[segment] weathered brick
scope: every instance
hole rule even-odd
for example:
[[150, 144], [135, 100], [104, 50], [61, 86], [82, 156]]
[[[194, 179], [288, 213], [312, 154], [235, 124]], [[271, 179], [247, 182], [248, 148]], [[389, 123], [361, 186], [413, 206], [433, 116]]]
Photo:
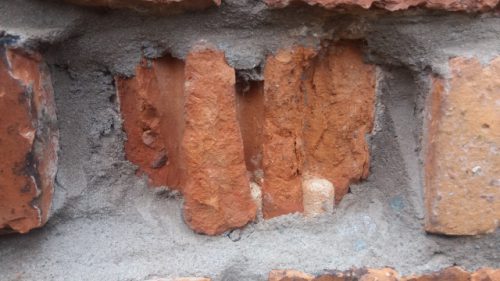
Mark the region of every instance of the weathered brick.
[[127, 8], [139, 11], [144, 11], [156, 13], [174, 13], [189, 10], [200, 10], [215, 5], [219, 6], [221, 4], [221, 0], [146, 0], [64, 0], [66, 1], [75, 4], [94, 7], [117, 8]]
[[263, 165], [264, 171], [263, 198], [263, 211], [266, 218], [289, 213], [303, 211], [302, 181], [308, 178], [324, 179], [333, 183], [337, 203], [347, 192], [350, 184], [367, 177], [369, 170], [369, 154], [366, 136], [372, 129], [374, 117], [375, 85], [375, 67], [363, 63], [361, 51], [356, 43], [337, 43], [317, 53], [312, 50], [299, 47], [294, 49], [280, 51], [274, 56], [268, 58], [264, 73], [264, 90], [265, 94], [264, 111]]
[[374, 269], [368, 268], [352, 269], [344, 271], [332, 271], [314, 276], [299, 271], [291, 270], [273, 270], [269, 275], [268, 281], [303, 281], [307, 280], [318, 281], [352, 281], [356, 280], [363, 281], [447, 281], [495, 281], [500, 280], [500, 270], [489, 268], [480, 269], [476, 272], [470, 273], [459, 267], [449, 267], [436, 272], [419, 275], [414, 275], [401, 277], [394, 269], [390, 268]]
[[448, 80], [435, 78], [429, 103], [425, 163], [425, 196], [427, 213], [425, 229], [430, 232], [454, 235], [469, 235], [492, 232], [498, 227], [500, 220], [500, 82], [500, 57], [493, 60], [484, 67], [477, 59], [454, 58], [449, 61], [451, 76]]
[[292, 3], [301, 2], [313, 6], [319, 6], [328, 9], [351, 7], [356, 7], [365, 9], [376, 8], [382, 8], [390, 11], [405, 10], [414, 7], [425, 7], [431, 9], [438, 9], [452, 11], [466, 11], [470, 12], [477, 11], [485, 11], [494, 9], [499, 4], [499, 0], [484, 0], [480, 1], [472, 0], [403, 0], [264, 0], [270, 7], [280, 8], [285, 7]]
[[482, 268], [471, 274], [471, 281], [496, 281], [500, 280], [500, 269], [486, 268]]
[[182, 139], [185, 121], [184, 114], [184, 62], [167, 56], [151, 62], [143, 61], [136, 69], [136, 75], [130, 79], [116, 77], [116, 83], [124, 129], [127, 134], [125, 145], [126, 158], [139, 166], [139, 173], [145, 173], [148, 177], [151, 184], [155, 186], [163, 185], [176, 189], [181, 189], [185, 180], [185, 170], [180, 145]]
[[212, 280], [210, 278], [198, 277], [180, 277], [176, 278], [157, 278], [149, 279], [146, 281], [208, 281]]
[[399, 274], [394, 270], [390, 268], [384, 268], [382, 269], [368, 269], [366, 274], [362, 275], [359, 279], [359, 281], [395, 281], [399, 280]]
[[[374, 67], [363, 63], [361, 52], [357, 44], [338, 43], [318, 52], [302, 47], [281, 51], [268, 58], [264, 73], [264, 81], [235, 87], [235, 71], [225, 63], [222, 53], [191, 52], [185, 63], [169, 57], [151, 62], [144, 61], [137, 69], [135, 78], [130, 79], [117, 78], [117, 85], [125, 128], [128, 138], [125, 146], [128, 159], [139, 166], [139, 171], [147, 174], [153, 185], [166, 185], [181, 190], [185, 197], [185, 219], [196, 231], [213, 234], [244, 225], [254, 217], [256, 205], [262, 200], [262, 213], [265, 218], [306, 210], [307, 216], [333, 210], [334, 196], [338, 202], [347, 192], [349, 185], [366, 177], [369, 169], [369, 154], [365, 136], [372, 130], [375, 92], [375, 76]], [[315, 182], [326, 188], [320, 190]]]
[[0, 153], [1, 157], [0, 166], [0, 229], [4, 232], [14, 231], [24, 233], [45, 224], [48, 218], [52, 200], [53, 188], [57, 162], [58, 137], [53, 92], [49, 74], [39, 55], [29, 55], [20, 51], [0, 49]]
[[356, 280], [363, 281], [396, 281], [400, 280], [399, 275], [396, 271], [390, 268], [374, 269], [368, 269], [363, 268], [359, 269], [354, 269], [343, 271], [334, 271], [329, 273], [321, 274], [315, 277], [312, 281], [352, 281]]
[[268, 58], [266, 64], [264, 72], [264, 107], [263, 152], [264, 181], [262, 190], [263, 194], [263, 209], [264, 217], [268, 218], [290, 213], [303, 211], [301, 180], [301, 171], [303, 164], [303, 133], [304, 109], [304, 97], [302, 89], [302, 78], [315, 53], [312, 49], [298, 47], [294, 49], [282, 50], [275, 55]]
[[192, 51], [184, 61], [167, 57], [150, 62], [144, 61], [136, 70], [136, 77], [129, 79], [117, 77], [117, 86], [127, 139], [125, 146], [127, 159], [138, 165], [139, 171], [148, 175], [152, 185], [164, 185], [180, 190], [185, 197], [184, 208], [184, 217], [189, 226], [198, 232], [212, 235], [221, 233], [229, 229], [243, 226], [256, 217], [256, 207], [250, 191], [250, 185], [245, 165], [244, 148], [236, 111], [235, 72], [225, 61], [223, 53], [207, 49]]
[[237, 118], [235, 95], [235, 70], [226, 64], [223, 52], [206, 49], [193, 51], [187, 56], [185, 69], [186, 113], [186, 123], [182, 146], [186, 162], [187, 176], [186, 184], [183, 191], [185, 197], [184, 214], [186, 221], [195, 231], [213, 235], [221, 233], [229, 229], [243, 226], [256, 217], [256, 207], [251, 196], [249, 182], [245, 165], [242, 137], [240, 131]]
[[470, 281], [470, 273], [466, 271], [459, 267], [449, 267], [434, 273], [412, 276], [401, 278], [401, 281]]
[[307, 93], [307, 100], [304, 124], [304, 144], [305, 156], [303, 174], [313, 177], [326, 179], [334, 184], [336, 201], [339, 202], [347, 192], [350, 184], [361, 180], [368, 176], [370, 158], [366, 135], [371, 132], [374, 120], [375, 98], [375, 67], [363, 62], [362, 53], [357, 43], [340, 42], [329, 46], [317, 55], [310, 77], [305, 84], [305, 93]]
[[269, 273], [268, 281], [312, 281], [314, 277], [313, 275], [307, 274], [299, 271], [293, 270], [274, 270]]

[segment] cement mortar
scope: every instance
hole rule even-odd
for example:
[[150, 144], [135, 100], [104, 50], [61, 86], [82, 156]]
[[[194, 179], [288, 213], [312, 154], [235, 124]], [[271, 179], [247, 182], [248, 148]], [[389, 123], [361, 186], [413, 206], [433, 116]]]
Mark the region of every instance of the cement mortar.
[[[425, 234], [423, 230], [423, 210], [419, 153], [422, 130], [422, 93], [427, 81], [418, 72], [434, 71], [447, 76], [446, 59], [454, 55], [477, 56], [485, 63], [500, 52], [500, 19], [492, 15], [472, 15], [428, 12], [417, 10], [389, 15], [361, 12], [341, 15], [319, 9], [301, 7], [275, 11], [268, 10], [260, 1], [226, 1], [221, 8], [174, 16], [148, 16], [126, 11], [99, 11], [75, 7], [50, 1], [13, 0], [0, 2], [0, 43], [42, 51], [51, 69], [55, 92], [61, 138], [61, 148], [52, 218], [45, 227], [25, 235], [0, 236], [0, 280], [145, 280], [153, 276], [210, 276], [216, 281], [264, 280], [271, 269], [290, 268], [316, 273], [329, 269], [391, 266], [404, 274], [425, 272], [456, 264], [471, 270], [484, 266], [500, 267], [500, 232], [485, 236], [452, 238]], [[149, 189], [144, 178], [134, 176], [135, 167], [125, 160], [123, 148], [124, 135], [117, 105], [113, 79], [114, 75], [131, 75], [141, 56], [156, 57], [166, 53], [183, 58], [195, 42], [204, 40], [224, 50], [229, 63], [251, 77], [260, 77], [251, 70], [262, 65], [265, 55], [292, 44], [302, 44], [319, 47], [322, 40], [339, 38], [366, 39], [367, 61], [380, 65], [376, 132], [370, 138], [372, 155], [371, 174], [367, 181], [354, 186], [332, 214], [310, 219], [294, 214], [252, 224], [241, 230], [215, 237], [194, 234], [182, 221], [182, 197], [165, 189]]]

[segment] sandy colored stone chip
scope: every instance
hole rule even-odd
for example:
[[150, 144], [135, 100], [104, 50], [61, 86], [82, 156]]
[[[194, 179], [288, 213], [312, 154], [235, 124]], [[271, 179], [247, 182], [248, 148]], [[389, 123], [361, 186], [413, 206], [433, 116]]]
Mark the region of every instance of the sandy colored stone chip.
[[303, 194], [304, 214], [307, 216], [316, 216], [325, 213], [332, 213], [334, 205], [334, 188], [333, 184], [329, 181], [325, 179], [309, 178], [304, 180], [302, 184]]

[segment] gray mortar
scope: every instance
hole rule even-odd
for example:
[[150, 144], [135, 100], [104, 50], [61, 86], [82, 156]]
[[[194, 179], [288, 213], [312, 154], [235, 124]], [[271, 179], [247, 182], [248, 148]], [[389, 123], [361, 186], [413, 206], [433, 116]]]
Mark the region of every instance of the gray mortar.
[[[491, 15], [482, 16], [425, 12], [418, 10], [393, 15], [358, 12], [348, 15], [339, 15], [319, 9], [305, 8], [271, 11], [258, 1], [228, 1], [219, 9], [173, 16], [151, 17], [124, 11], [96, 11], [48, 1], [22, 0], [0, 1], [0, 42], [42, 51], [51, 69], [56, 98], [61, 147], [53, 214], [47, 225], [26, 235], [13, 235], [0, 237], [0, 280], [144, 280], [153, 276], [210, 276], [216, 281], [265, 280], [268, 271], [278, 268], [292, 268], [317, 274], [326, 269], [347, 269], [353, 266], [381, 267], [390, 265], [404, 274], [425, 272], [456, 264], [472, 270], [482, 266], [500, 267], [500, 232], [485, 236], [452, 238], [425, 234], [424, 230], [419, 151], [422, 132], [422, 104], [427, 81], [418, 73], [432, 71], [447, 76], [446, 59], [454, 55], [477, 56], [485, 63], [500, 52], [500, 19]], [[371, 174], [367, 181], [354, 186], [332, 215], [307, 220], [297, 214], [251, 224], [238, 233], [211, 237], [195, 234], [182, 222], [181, 197], [168, 191], [148, 189], [145, 179], [134, 176], [135, 167], [124, 159], [123, 148], [124, 135], [117, 106], [113, 79], [114, 75], [131, 75], [141, 56], [158, 57], [167, 52], [182, 59], [196, 42], [202, 40], [212, 43], [225, 51], [228, 62], [248, 77], [259, 78], [253, 69], [262, 64], [265, 55], [282, 47], [299, 44], [318, 47], [321, 40], [341, 38], [366, 39], [366, 60], [380, 65], [376, 132], [370, 139], [372, 153]]]

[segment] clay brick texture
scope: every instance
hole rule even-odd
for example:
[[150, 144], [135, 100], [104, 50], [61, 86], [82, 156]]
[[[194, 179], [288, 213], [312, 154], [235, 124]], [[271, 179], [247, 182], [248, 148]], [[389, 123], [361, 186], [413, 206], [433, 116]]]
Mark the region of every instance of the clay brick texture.
[[452, 75], [449, 79], [434, 78], [429, 102], [426, 158], [425, 163], [425, 187], [427, 215], [426, 220], [426, 231], [454, 235], [467, 235], [492, 232], [499, 226], [500, 218], [500, 107], [500, 81], [496, 78], [500, 73], [500, 57], [483, 66], [476, 58], [452, 58], [448, 64]]
[[52, 86], [49, 74], [39, 55], [29, 55], [20, 51], [0, 48], [0, 153], [1, 157], [0, 166], [0, 231], [25, 233], [34, 228], [41, 227], [48, 219], [51, 206], [55, 173], [56, 173], [58, 141], [54, 100]]
[[128, 138], [125, 146], [128, 159], [139, 166], [139, 172], [148, 175], [152, 185], [164, 185], [180, 190], [185, 197], [184, 216], [187, 223], [197, 232], [215, 234], [244, 225], [255, 218], [257, 210], [261, 210], [265, 218], [297, 212], [304, 212], [312, 216], [333, 210], [334, 202], [340, 200], [347, 193], [349, 185], [367, 177], [369, 169], [369, 153], [366, 138], [373, 127], [375, 91], [375, 67], [363, 62], [361, 51], [357, 43], [337, 43], [320, 52], [300, 47], [280, 51], [268, 58], [264, 72], [264, 81], [236, 86], [235, 70], [228, 66], [222, 53], [215, 51], [192, 51], [184, 62], [168, 57], [149, 62], [145, 61], [136, 69], [136, 76], [131, 79], [116, 79], [124, 125]]
[[137, 68], [137, 75], [132, 79], [117, 78], [117, 86], [124, 123], [128, 138], [125, 146], [128, 159], [137, 164], [141, 172], [149, 175], [152, 185], [165, 185], [180, 190], [185, 197], [184, 208], [184, 217], [189, 226], [199, 233], [218, 234], [230, 229], [243, 226], [254, 219], [256, 214], [256, 206], [251, 196], [249, 180], [247, 175], [242, 138], [239, 127], [236, 104], [235, 71], [227, 65], [223, 53], [208, 49], [191, 51], [185, 62], [170, 58], [164, 58], [153, 62], [148, 67], [147, 62]]
[[345, 271], [332, 271], [314, 276], [309, 274], [294, 270], [274, 270], [269, 273], [268, 281], [352, 281], [356, 280], [363, 281], [481, 281], [495, 281], [500, 280], [500, 269], [482, 268], [474, 272], [469, 272], [459, 267], [449, 267], [433, 273], [418, 275], [402, 276], [392, 268], [372, 269], [353, 269]]
[[298, 48], [280, 51], [268, 59], [264, 73], [265, 115], [263, 149], [263, 166], [264, 174], [263, 197], [263, 216], [268, 218], [293, 212], [303, 212], [303, 188], [308, 188], [306, 182], [326, 180], [331, 183], [334, 190], [328, 191], [334, 194], [338, 203], [347, 192], [349, 184], [367, 177], [369, 170], [369, 156], [366, 136], [371, 132], [374, 118], [375, 84], [375, 66], [363, 63], [361, 50], [355, 43], [341, 43], [332, 45], [318, 53], [310, 49]]
[[397, 0], [393, 1], [383, 0], [361, 0], [357, 1], [353, 0], [265, 0], [267, 4], [273, 7], [280, 8], [285, 7], [293, 3], [303, 3], [314, 6], [319, 6], [328, 9], [351, 7], [362, 8], [364, 9], [375, 8], [385, 9], [390, 11], [405, 10], [414, 7], [423, 7], [431, 9], [437, 9], [453, 11], [467, 11], [471, 12], [476, 11], [484, 11], [491, 10], [499, 4], [499, 0], [488, 0], [484, 1], [468, 0], [464, 1], [454, 0]]

